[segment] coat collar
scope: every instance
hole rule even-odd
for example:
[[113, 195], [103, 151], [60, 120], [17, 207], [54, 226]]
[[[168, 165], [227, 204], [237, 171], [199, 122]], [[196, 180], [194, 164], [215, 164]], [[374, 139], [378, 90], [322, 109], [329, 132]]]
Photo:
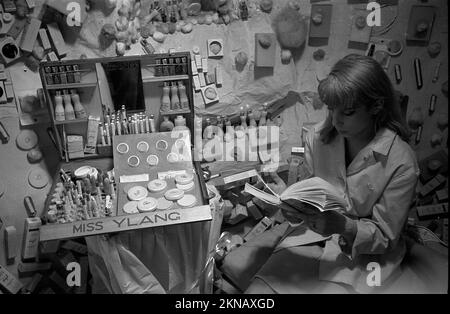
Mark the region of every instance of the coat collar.
[[345, 166], [345, 145], [344, 138], [339, 135], [335, 138], [336, 151], [335, 151], [343, 166], [340, 172], [344, 177], [353, 175], [370, 166], [377, 162], [385, 160], [388, 155], [396, 137], [396, 133], [388, 129], [384, 128], [378, 132], [374, 138], [356, 157], [349, 166], [347, 169]]
[[372, 141], [368, 146], [372, 149], [372, 151], [381, 155], [385, 157], [389, 154], [391, 148], [397, 135], [396, 133], [389, 129], [385, 128], [383, 128], [377, 133], [375, 137]]

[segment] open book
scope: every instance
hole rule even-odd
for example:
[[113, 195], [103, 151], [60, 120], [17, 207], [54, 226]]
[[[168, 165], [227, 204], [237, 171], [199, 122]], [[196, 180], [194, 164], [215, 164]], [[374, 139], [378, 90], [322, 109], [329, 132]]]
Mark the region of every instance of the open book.
[[244, 191], [269, 204], [276, 205], [285, 208], [284, 204], [305, 214], [312, 214], [332, 210], [341, 210], [347, 207], [347, 203], [342, 196], [342, 192], [339, 192], [334, 186], [322, 179], [317, 177], [314, 177], [294, 184], [289, 187], [280, 195], [279, 195], [272, 191], [268, 185], [264, 182], [265, 192], [247, 183], [245, 187]]

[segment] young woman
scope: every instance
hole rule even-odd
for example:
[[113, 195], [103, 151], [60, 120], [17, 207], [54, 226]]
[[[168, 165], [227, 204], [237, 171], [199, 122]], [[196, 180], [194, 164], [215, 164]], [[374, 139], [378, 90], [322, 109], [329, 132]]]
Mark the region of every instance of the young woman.
[[[320, 82], [318, 91], [321, 99], [329, 108], [329, 116], [325, 121], [309, 131], [305, 145], [307, 167], [312, 176], [319, 177], [334, 185], [343, 195], [348, 205], [339, 212], [328, 212], [312, 216], [305, 216], [296, 211], [282, 210], [289, 222], [303, 221], [309, 229], [325, 237], [325, 241], [280, 250], [275, 252], [257, 275], [246, 293], [346, 293], [351, 292], [368, 293], [378, 286], [385, 287], [397, 272], [405, 253], [405, 245], [402, 234], [414, 196], [419, 173], [417, 162], [413, 151], [407, 143], [409, 133], [403, 122], [391, 82], [381, 66], [372, 58], [356, 55], [349, 55], [338, 62], [326, 79]], [[275, 174], [273, 188], [279, 193], [287, 187]], [[304, 242], [301, 236], [296, 239]]]

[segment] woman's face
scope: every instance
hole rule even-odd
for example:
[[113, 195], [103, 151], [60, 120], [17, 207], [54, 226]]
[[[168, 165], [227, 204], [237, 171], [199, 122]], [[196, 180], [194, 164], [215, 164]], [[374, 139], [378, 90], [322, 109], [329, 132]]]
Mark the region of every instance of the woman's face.
[[332, 117], [332, 123], [340, 135], [346, 138], [358, 138], [365, 137], [373, 133], [374, 127], [374, 117], [366, 108], [366, 106], [360, 106], [352, 110], [347, 109], [339, 108], [330, 109], [330, 113]]

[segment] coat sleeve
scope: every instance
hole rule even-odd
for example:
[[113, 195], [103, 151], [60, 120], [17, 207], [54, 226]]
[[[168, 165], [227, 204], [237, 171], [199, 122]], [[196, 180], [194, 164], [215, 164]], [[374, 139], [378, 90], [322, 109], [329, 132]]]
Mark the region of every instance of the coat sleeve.
[[314, 169], [313, 154], [315, 134], [316, 134], [314, 127], [308, 133], [305, 139], [304, 147], [305, 151], [305, 156], [304, 161], [299, 167], [298, 172], [298, 176], [297, 180], [300, 181], [310, 178], [314, 176]]
[[357, 233], [354, 241], [352, 245], [352, 258], [358, 255], [369, 254], [373, 255], [384, 254], [392, 248], [396, 246], [406, 222], [412, 201], [414, 197], [418, 179], [418, 170], [413, 166], [406, 168], [400, 167], [387, 186], [379, 200], [373, 207], [372, 216], [368, 219], [360, 219], [357, 223]]

